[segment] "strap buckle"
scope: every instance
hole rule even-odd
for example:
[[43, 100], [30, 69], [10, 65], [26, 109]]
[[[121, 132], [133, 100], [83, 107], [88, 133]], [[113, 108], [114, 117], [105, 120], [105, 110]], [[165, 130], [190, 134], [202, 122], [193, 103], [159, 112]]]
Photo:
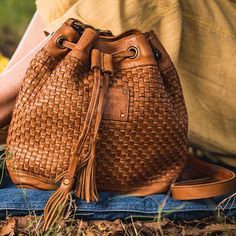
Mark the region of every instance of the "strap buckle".
[[72, 25], [73, 25], [73, 27], [81, 33], [83, 33], [86, 28], [90, 28], [95, 30], [100, 34], [98, 35], [105, 36], [113, 36], [112, 32], [109, 30], [105, 30], [97, 29], [90, 25], [81, 23], [77, 21], [74, 21]]

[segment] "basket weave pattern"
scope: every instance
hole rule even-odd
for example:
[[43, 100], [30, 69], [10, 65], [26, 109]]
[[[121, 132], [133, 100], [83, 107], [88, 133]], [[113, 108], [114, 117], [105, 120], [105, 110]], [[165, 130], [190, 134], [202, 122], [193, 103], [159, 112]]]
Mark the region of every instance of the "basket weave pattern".
[[[181, 90], [176, 74], [172, 73], [173, 67], [163, 74], [167, 77], [162, 77], [156, 66], [142, 66], [142, 67], [130, 69], [122, 71], [117, 71], [116, 76], [112, 81], [114, 86], [126, 86], [130, 93], [129, 104], [129, 115], [128, 122], [122, 122], [103, 120], [100, 129], [100, 138], [97, 149], [97, 169], [98, 175], [97, 182], [100, 188], [109, 188], [109, 186], [135, 187], [138, 183], [143, 186], [158, 182], [169, 182], [179, 174], [185, 164], [186, 152], [186, 131], [187, 123]], [[169, 79], [168, 83], [165, 79]]]
[[[160, 72], [157, 65], [145, 65], [126, 69], [116, 69], [110, 83], [110, 87], [124, 89], [129, 92], [128, 111], [128, 120], [118, 120], [103, 119], [100, 126], [96, 148], [96, 181], [99, 189], [122, 191], [129, 188], [137, 188], [150, 185], [154, 183], [163, 182], [169, 183], [178, 176], [186, 162], [187, 152], [187, 115], [182, 92], [178, 76], [173, 66]], [[36, 177], [42, 182], [49, 183], [56, 186], [55, 178], [67, 170], [69, 165], [72, 151], [78, 140], [81, 132], [90, 101], [93, 84], [93, 76], [88, 67], [81, 65], [81, 61], [67, 54], [61, 61], [51, 56], [46, 50], [42, 49], [34, 58], [25, 76], [24, 82], [17, 101], [9, 131], [7, 147], [10, 157], [7, 161], [9, 173], [22, 174]], [[86, 142], [83, 153], [87, 153], [90, 143]]]

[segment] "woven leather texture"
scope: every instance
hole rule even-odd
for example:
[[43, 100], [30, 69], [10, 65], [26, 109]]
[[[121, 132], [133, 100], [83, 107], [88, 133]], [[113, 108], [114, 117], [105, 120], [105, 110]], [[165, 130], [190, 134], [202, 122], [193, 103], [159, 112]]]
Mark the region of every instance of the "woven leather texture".
[[[187, 114], [179, 78], [173, 65], [160, 72], [158, 64], [150, 64], [144, 63], [134, 67], [128, 68], [117, 67], [110, 81], [110, 88], [118, 88], [128, 92], [128, 117], [124, 120], [103, 119], [99, 128], [96, 150], [96, 180], [98, 189], [125, 192], [160, 183], [165, 183], [166, 188], [178, 177], [186, 162], [187, 156]], [[19, 185], [24, 177], [22, 185], [30, 187], [38, 187], [31, 179], [35, 178], [43, 189], [50, 189], [57, 188], [55, 178], [63, 173], [68, 169], [73, 149], [78, 141], [83, 125], [90, 101], [94, 78], [89, 67], [83, 65], [79, 59], [69, 54], [58, 58], [51, 55], [46, 48], [42, 48], [36, 55], [26, 73], [22, 87], [17, 100], [8, 134], [7, 147], [7, 167], [14, 182]], [[90, 145], [87, 141], [83, 153], [86, 153]], [[144, 44], [149, 44], [148, 39]]]
[[109, 189], [109, 186], [120, 186], [125, 188], [149, 185], [156, 182], [169, 182], [178, 176], [184, 165], [187, 151], [186, 148], [186, 131], [187, 123], [182, 94], [177, 75], [174, 68], [170, 68], [161, 75], [157, 66], [141, 66], [130, 69], [120, 71], [116, 71], [116, 76], [112, 80], [113, 86], [126, 86], [130, 93], [128, 122], [122, 122], [103, 120], [100, 129], [100, 137], [97, 149], [97, 168], [99, 175], [97, 182], [100, 187]]

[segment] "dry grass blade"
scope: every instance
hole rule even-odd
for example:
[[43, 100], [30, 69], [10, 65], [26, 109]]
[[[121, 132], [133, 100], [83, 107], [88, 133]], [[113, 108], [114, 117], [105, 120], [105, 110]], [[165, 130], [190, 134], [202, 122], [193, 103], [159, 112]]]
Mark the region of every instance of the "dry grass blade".
[[232, 206], [234, 202], [236, 197], [236, 193], [234, 193], [228, 197], [224, 199], [219, 203], [217, 207], [219, 211], [220, 210], [224, 210], [228, 207], [230, 208], [229, 204], [231, 203]]

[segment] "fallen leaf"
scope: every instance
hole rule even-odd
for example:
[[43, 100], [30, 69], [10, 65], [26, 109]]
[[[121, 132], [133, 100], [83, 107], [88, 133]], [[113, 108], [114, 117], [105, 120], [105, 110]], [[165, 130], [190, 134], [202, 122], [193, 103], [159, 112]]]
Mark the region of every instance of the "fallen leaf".
[[16, 222], [14, 218], [10, 218], [3, 222], [1, 222], [0, 231], [0, 236], [6, 236], [4, 235], [14, 236], [14, 231], [16, 224]]

